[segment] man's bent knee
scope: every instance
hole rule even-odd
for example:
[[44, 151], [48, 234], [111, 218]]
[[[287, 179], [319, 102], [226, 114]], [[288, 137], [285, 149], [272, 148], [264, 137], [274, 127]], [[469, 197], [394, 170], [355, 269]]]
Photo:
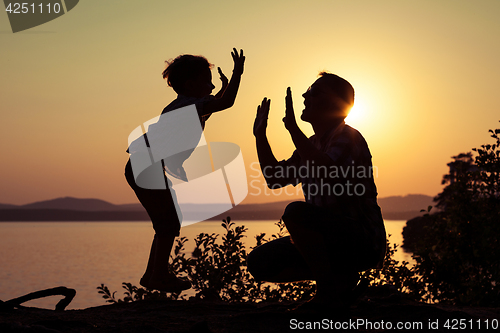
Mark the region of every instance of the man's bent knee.
[[304, 212], [309, 204], [305, 202], [301, 201], [297, 201], [291, 203], [287, 205], [283, 214], [282, 219], [285, 223], [293, 223], [302, 220], [304, 216]]

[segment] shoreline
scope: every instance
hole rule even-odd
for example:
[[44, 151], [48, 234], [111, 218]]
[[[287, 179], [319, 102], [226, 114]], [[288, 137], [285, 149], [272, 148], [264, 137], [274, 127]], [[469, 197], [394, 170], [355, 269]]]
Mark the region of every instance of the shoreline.
[[[478, 324], [484, 325], [478, 331], [487, 331], [485, 325], [497, 325], [500, 318], [500, 308], [466, 307], [420, 303], [407, 299], [404, 294], [391, 291], [390, 287], [368, 288], [367, 294], [351, 307], [351, 317], [340, 317], [334, 313], [324, 312], [320, 314], [303, 310], [292, 312], [287, 310], [298, 303], [261, 302], [257, 303], [229, 303], [199, 300], [174, 301], [168, 300], [152, 300], [103, 305], [79, 310], [58, 311], [34, 308], [25, 308], [7, 311], [0, 311], [0, 330], [10, 332], [52, 332], [87, 332], [91, 331], [106, 332], [239, 332], [277, 332], [294, 331], [293, 325], [305, 325], [317, 322], [325, 324], [338, 325], [343, 322], [364, 323], [358, 330], [363, 331], [402, 331], [407, 332], [416, 331], [449, 332], [450, 328], [445, 327], [446, 321], [450, 326], [455, 322], [467, 326], [466, 331], [478, 330]], [[413, 325], [420, 323], [421, 327], [415, 326], [411, 329], [395, 330], [398, 323]], [[323, 328], [314, 331], [329, 330]]]

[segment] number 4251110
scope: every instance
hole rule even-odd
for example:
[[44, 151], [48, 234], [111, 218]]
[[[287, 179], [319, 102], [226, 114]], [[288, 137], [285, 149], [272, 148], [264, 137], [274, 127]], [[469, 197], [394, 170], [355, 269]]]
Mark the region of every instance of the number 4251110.
[[7, 12], [12, 14], [43, 13], [59, 13], [61, 10], [61, 4], [57, 3], [40, 4], [37, 6], [33, 3], [9, 3], [6, 9]]

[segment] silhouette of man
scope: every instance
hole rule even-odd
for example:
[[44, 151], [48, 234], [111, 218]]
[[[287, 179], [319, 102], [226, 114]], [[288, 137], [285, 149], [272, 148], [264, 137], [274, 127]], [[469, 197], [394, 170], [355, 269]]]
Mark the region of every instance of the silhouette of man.
[[381, 265], [386, 250], [386, 236], [381, 212], [376, 200], [377, 192], [373, 177], [371, 155], [366, 142], [360, 133], [343, 122], [354, 102], [354, 90], [350, 83], [335, 74], [322, 72], [319, 77], [303, 95], [305, 107], [300, 118], [311, 124], [315, 134], [308, 139], [297, 125], [294, 113], [290, 88], [287, 89], [284, 125], [290, 134], [296, 149], [288, 160], [277, 161], [267, 139], [267, 121], [271, 102], [265, 97], [257, 110], [254, 128], [257, 150], [262, 172], [269, 188], [273, 189], [289, 185], [302, 184], [305, 202], [292, 202], [286, 208], [282, 218], [290, 235], [267, 243], [254, 249], [247, 258], [248, 269], [257, 280], [272, 282], [289, 282], [307, 280], [316, 280], [316, 294], [308, 305], [332, 308], [346, 308], [351, 292], [359, 280], [359, 272]]

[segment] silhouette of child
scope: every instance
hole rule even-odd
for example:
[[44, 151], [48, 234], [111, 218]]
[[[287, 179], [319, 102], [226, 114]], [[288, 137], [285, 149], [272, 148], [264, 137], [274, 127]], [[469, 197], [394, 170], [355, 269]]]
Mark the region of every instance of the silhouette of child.
[[[234, 48], [231, 53], [234, 63], [234, 67], [230, 82], [218, 66], [218, 71], [222, 84], [222, 88], [215, 96], [211, 95], [213, 88], [211, 70], [212, 66], [204, 56], [184, 55], [179, 56], [172, 61], [167, 62], [167, 68], [162, 72], [163, 77], [179, 96], [163, 109], [163, 114], [195, 103], [202, 129], [212, 113], [224, 110], [231, 107], [235, 101], [244, 67], [245, 58], [242, 50], [238, 51]], [[136, 183], [132, 170], [130, 158], [125, 169], [125, 175], [128, 183], [134, 191], [137, 197], [146, 210], [152, 222], [155, 233], [146, 270], [140, 281], [141, 285], [147, 288], [168, 292], [178, 292], [191, 288], [190, 282], [176, 277], [173, 273], [169, 272], [169, 258], [175, 237], [179, 235], [181, 225], [175, 207], [174, 199], [169, 189], [147, 189], [139, 187]], [[174, 170], [174, 174], [178, 176], [179, 170]], [[167, 170], [170, 174], [173, 170]], [[165, 177], [166, 183], [170, 183]]]

